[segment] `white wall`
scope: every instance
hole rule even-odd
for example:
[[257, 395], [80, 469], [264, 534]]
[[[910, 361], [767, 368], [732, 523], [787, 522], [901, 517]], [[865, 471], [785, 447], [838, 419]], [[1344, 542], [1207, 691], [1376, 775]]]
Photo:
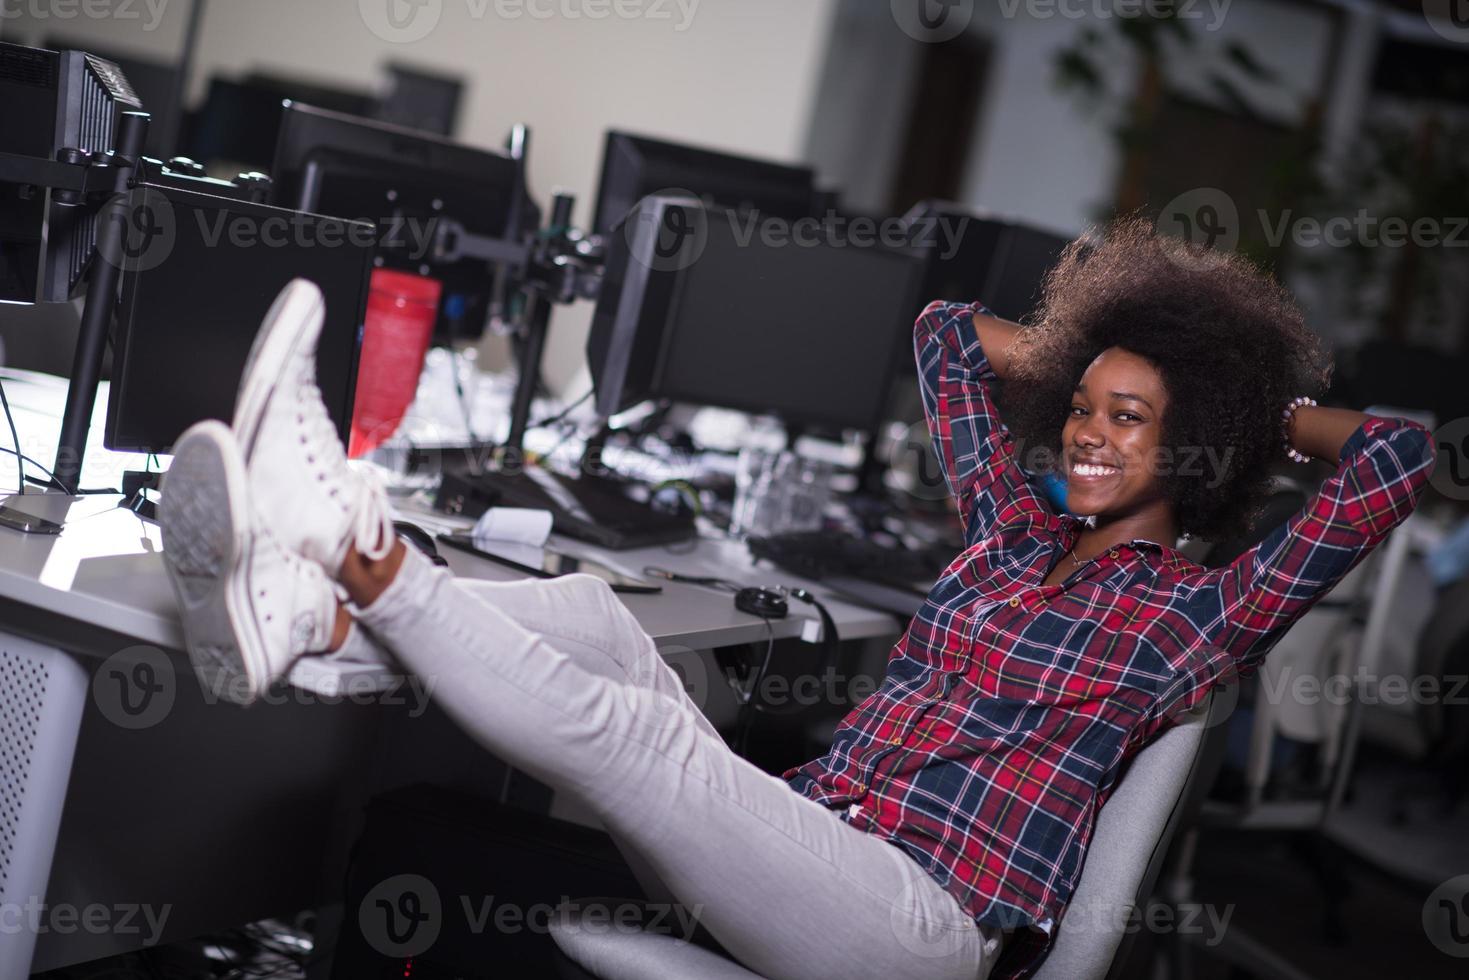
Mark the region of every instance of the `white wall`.
[[[260, 68], [362, 87], [379, 81], [381, 62], [397, 60], [466, 76], [470, 84], [458, 138], [469, 143], [499, 148], [510, 126], [523, 120], [532, 126], [531, 186], [543, 203], [554, 188], [567, 188], [578, 196], [578, 218], [590, 217], [604, 130], [616, 127], [785, 160], [800, 159], [835, 0], [440, 0], [213, 0], [208, 6], [199, 45], [196, 92], [210, 74]], [[139, 54], [172, 57], [181, 46], [188, 1], [179, 0], [86, 0], [90, 9], [111, 9], [114, 16], [56, 19], [60, 11], [81, 9], [80, 0], [48, 0], [44, 3], [6, 3], [6, 10], [40, 11], [2, 24], [7, 38], [29, 40], [53, 31]], [[548, 350], [547, 373], [553, 386], [564, 385], [582, 363], [589, 304], [557, 311]], [[399, 44], [373, 33], [371, 19], [383, 30], [389, 4], [424, 18], [409, 25], [434, 27], [417, 40]], [[617, 9], [647, 16], [620, 18]]]

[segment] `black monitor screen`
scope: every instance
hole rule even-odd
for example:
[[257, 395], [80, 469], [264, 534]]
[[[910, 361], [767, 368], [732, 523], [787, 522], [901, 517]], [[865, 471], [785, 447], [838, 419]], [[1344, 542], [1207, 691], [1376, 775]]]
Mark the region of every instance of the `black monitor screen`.
[[878, 422], [895, 359], [895, 338], [909, 336], [916, 314], [923, 263], [911, 255], [877, 247], [787, 244], [776, 248], [761, 244], [758, 236], [744, 244], [723, 216], [711, 216], [708, 240], [701, 256], [678, 277], [654, 387], [658, 395], [676, 400], [756, 412], [770, 412], [797, 424], [866, 429]]
[[325, 295], [326, 315], [317, 355], [318, 382], [325, 404], [345, 443], [352, 412], [356, 370], [374, 239], [371, 226], [202, 194], [147, 187], [145, 201], [162, 233], [125, 260], [105, 443], [112, 450], [167, 453], [185, 429], [204, 418], [231, 420], [239, 381], [251, 346], [269, 307], [283, 287], [298, 276], [315, 282]]
[[380, 237], [379, 263], [387, 267], [421, 274], [429, 262], [428, 275], [444, 283], [436, 340], [439, 344], [479, 337], [495, 290], [495, 276], [485, 262], [470, 257], [451, 262], [433, 259], [432, 248], [439, 221], [458, 222], [469, 233], [495, 239], [516, 240], [539, 225], [539, 211], [526, 195], [521, 162], [507, 155], [463, 145], [422, 132], [293, 103], [283, 109], [273, 171], [272, 204], [308, 211], [376, 222]]
[[759, 212], [764, 215], [792, 219], [812, 215], [818, 204], [813, 170], [631, 135], [614, 131], [607, 133], [593, 231], [604, 235], [625, 218], [644, 197], [654, 194], [667, 195], [679, 192], [693, 194], [712, 207]]

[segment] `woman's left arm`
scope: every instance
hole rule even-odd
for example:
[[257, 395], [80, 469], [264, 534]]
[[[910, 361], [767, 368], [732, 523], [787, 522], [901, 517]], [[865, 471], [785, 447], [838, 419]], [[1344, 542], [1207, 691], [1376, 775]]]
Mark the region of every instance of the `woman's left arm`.
[[1372, 416], [1352, 410], [1308, 405], [1295, 410], [1289, 422], [1288, 435], [1291, 446], [1298, 452], [1306, 456], [1321, 459], [1334, 460], [1339, 458], [1346, 443]]
[[1405, 419], [1371, 416], [1339, 409], [1308, 407], [1298, 409], [1289, 435], [1294, 449], [1307, 455], [1338, 459], [1338, 468], [1302, 510], [1224, 568], [1208, 574], [1210, 599], [1213, 642], [1227, 651], [1241, 668], [1250, 669], [1301, 615], [1323, 596], [1413, 511], [1426, 488], [1436, 455], [1432, 436], [1422, 425]]

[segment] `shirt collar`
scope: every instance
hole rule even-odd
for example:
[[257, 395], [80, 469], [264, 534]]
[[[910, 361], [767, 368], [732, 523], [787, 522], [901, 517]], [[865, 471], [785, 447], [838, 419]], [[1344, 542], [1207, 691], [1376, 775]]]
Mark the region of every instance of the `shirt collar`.
[[[1140, 553], [1155, 553], [1164, 564], [1172, 567], [1193, 566], [1197, 564], [1172, 547], [1149, 539], [1133, 538], [1126, 544]], [[1090, 519], [1068, 514], [1057, 515], [1060, 519], [1070, 542], [1074, 542], [1081, 530], [1090, 524]]]

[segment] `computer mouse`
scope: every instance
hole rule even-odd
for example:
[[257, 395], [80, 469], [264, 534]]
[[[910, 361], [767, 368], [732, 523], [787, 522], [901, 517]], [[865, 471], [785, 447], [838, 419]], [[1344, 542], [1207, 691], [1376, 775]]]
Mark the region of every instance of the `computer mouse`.
[[404, 521], [394, 521], [393, 526], [396, 533], [413, 545], [430, 559], [435, 565], [446, 566], [448, 561], [439, 554], [433, 535], [417, 525]]

